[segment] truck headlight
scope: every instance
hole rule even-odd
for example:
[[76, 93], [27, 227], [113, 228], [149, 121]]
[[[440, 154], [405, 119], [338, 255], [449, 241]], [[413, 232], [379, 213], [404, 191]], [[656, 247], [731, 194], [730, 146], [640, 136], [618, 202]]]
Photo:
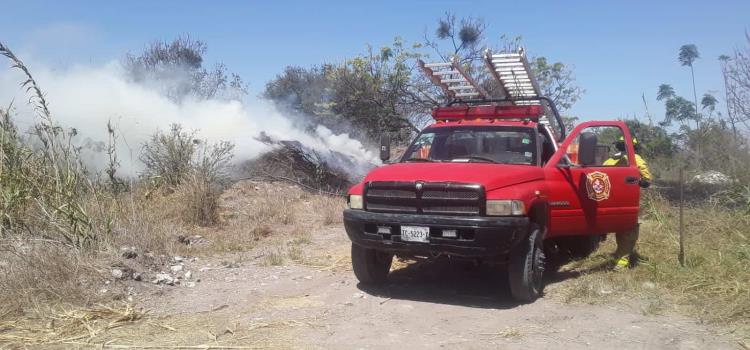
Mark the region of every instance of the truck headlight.
[[350, 195], [349, 197], [348, 204], [350, 209], [363, 209], [363, 199], [362, 195]]
[[525, 214], [525, 210], [524, 203], [519, 200], [487, 200], [486, 205], [486, 215], [491, 216], [521, 216]]

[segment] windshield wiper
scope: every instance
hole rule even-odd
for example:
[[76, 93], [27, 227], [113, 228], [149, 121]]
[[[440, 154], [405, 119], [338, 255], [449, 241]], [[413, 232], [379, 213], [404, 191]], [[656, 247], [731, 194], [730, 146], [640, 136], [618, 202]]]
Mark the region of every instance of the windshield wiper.
[[459, 157], [451, 159], [451, 161], [454, 161], [460, 159], [475, 160], [487, 162], [492, 163], [499, 163], [493, 159], [485, 157], [479, 156], [462, 156], [464, 157]]
[[420, 162], [434, 162], [434, 160], [426, 158], [420, 158], [415, 157], [404, 160], [407, 162], [409, 161]]

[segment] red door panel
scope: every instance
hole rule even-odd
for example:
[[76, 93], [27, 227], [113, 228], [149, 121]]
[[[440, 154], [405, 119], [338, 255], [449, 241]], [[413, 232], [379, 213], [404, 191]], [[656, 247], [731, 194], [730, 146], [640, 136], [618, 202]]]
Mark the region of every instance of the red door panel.
[[550, 236], [579, 235], [595, 235], [632, 229], [637, 224], [638, 216], [640, 189], [638, 185], [639, 172], [633, 161], [626, 166], [565, 166], [566, 162], [561, 162], [565, 155], [569, 145], [573, 142], [581, 131], [590, 127], [616, 127], [621, 129], [626, 141], [629, 160], [634, 158], [630, 134], [623, 122], [587, 122], [581, 124], [571, 133], [545, 167], [545, 175], [549, 190], [548, 201], [551, 213]]

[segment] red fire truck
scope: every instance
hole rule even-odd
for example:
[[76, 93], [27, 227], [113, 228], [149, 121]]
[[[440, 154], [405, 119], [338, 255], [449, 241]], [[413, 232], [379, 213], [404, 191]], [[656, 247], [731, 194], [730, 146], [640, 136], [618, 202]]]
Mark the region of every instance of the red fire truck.
[[[448, 104], [433, 110], [434, 123], [419, 133], [400, 159], [375, 169], [348, 191], [348, 208], [343, 212], [346, 231], [352, 242], [351, 253], [354, 273], [362, 284], [376, 285], [386, 283], [393, 257], [434, 257], [445, 255], [507, 265], [508, 279], [512, 296], [519, 301], [532, 302], [542, 293], [545, 252], [550, 246], [582, 257], [595, 249], [603, 234], [630, 230], [637, 225], [640, 191], [639, 172], [634, 163], [603, 166], [611, 151], [603, 141], [622, 138], [626, 141], [627, 159], [635, 159], [630, 131], [622, 121], [589, 121], [580, 124], [567, 136], [560, 116], [551, 100], [541, 96], [523, 51], [516, 53], [494, 54], [488, 51], [484, 58], [486, 65], [503, 91], [503, 98], [492, 98], [465, 73], [458, 61], [428, 64], [419, 62], [424, 72], [453, 99]], [[385, 162], [390, 156], [390, 146], [386, 140], [381, 146], [381, 157]]]

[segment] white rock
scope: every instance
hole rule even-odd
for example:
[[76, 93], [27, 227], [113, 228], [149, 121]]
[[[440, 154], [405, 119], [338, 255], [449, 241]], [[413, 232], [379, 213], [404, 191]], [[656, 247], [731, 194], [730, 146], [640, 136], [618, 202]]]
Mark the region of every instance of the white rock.
[[163, 273], [159, 273], [157, 274], [156, 274], [155, 278], [152, 282], [155, 284], [159, 284], [174, 285], [175, 280], [174, 279], [171, 275]]
[[366, 296], [362, 293], [357, 292], [352, 295], [352, 298], [359, 298], [361, 299], [365, 297]]
[[732, 182], [732, 179], [728, 176], [720, 172], [716, 171], [707, 171], [696, 175], [692, 178], [691, 182], [703, 184], [716, 185], [724, 184], [728, 184]]
[[124, 276], [124, 271], [120, 269], [116, 268], [114, 268], [111, 270], [111, 274], [113, 278], [118, 279], [118, 280], [123, 278]]
[[194, 288], [196, 285], [196, 283], [194, 282], [187, 282], [186, 285], [188, 288]]
[[192, 277], [192, 271], [188, 271], [184, 274], [184, 278], [187, 279], [191, 279]]
[[183, 270], [183, 266], [181, 265], [174, 265], [170, 267], [170, 268], [172, 272], [179, 272]]
[[174, 261], [178, 262], [182, 262], [184, 259], [183, 257], [179, 256], [175, 256], [174, 259]]

